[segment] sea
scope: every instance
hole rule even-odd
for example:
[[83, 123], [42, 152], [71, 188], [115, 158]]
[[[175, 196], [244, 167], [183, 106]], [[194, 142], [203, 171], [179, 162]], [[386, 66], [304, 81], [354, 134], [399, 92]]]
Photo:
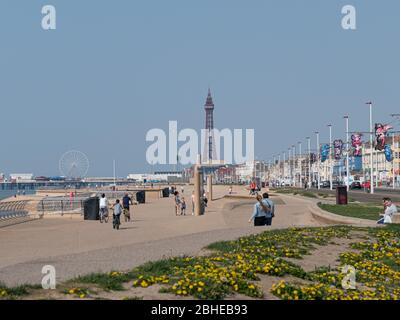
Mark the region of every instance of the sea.
[[[14, 196], [17, 192], [17, 190], [0, 190], [0, 200], [2, 200], [9, 197]], [[36, 192], [33, 190], [27, 190], [26, 189], [25, 194], [33, 194]], [[22, 191], [20, 191], [21, 193], [22, 195]]]

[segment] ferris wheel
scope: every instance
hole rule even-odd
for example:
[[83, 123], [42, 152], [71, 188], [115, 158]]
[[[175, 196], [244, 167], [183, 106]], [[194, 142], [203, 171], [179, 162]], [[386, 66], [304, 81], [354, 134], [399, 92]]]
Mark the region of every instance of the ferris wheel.
[[89, 166], [89, 160], [87, 156], [83, 153], [75, 150], [71, 150], [62, 155], [59, 161], [59, 169], [61, 174], [67, 178], [74, 179], [80, 178], [84, 178], [88, 172]]

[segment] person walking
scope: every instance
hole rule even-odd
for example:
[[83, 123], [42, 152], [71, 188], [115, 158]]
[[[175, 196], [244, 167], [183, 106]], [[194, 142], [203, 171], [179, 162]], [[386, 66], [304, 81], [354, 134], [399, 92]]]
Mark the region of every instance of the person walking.
[[249, 220], [250, 224], [253, 220], [254, 222], [254, 226], [260, 226], [267, 225], [267, 226], [272, 224], [272, 219], [275, 215], [274, 210], [274, 204], [270, 199], [269, 201], [269, 197], [268, 193], [264, 193], [262, 197], [259, 195], [256, 196], [257, 202], [254, 206], [253, 214], [252, 215]]
[[127, 192], [123, 198], [122, 202], [123, 206], [123, 210], [125, 221], [125, 222], [129, 222], [131, 221], [130, 210], [130, 204], [134, 205], [133, 204], [131, 197], [130, 197]]
[[181, 200], [179, 194], [178, 190], [177, 192], [176, 190], [174, 194], [175, 210], [175, 211], [177, 217], [181, 212]]
[[203, 198], [204, 206], [207, 207], [208, 205], [208, 200], [206, 192], [203, 193]]
[[254, 195], [255, 193], [256, 185], [254, 181], [251, 181], [250, 186], [250, 195]]
[[185, 199], [186, 198], [182, 197], [181, 202], [181, 215], [186, 215], [186, 204]]

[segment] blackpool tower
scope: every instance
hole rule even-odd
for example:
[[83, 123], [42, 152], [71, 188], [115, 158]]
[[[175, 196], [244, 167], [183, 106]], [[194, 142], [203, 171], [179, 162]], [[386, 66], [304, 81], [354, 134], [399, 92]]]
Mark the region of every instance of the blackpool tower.
[[213, 117], [214, 105], [210, 90], [209, 88], [208, 94], [205, 105], [206, 118], [205, 125], [205, 137], [204, 141], [205, 141], [203, 156], [203, 163], [212, 163], [217, 157], [216, 153], [214, 135], [213, 128], [214, 130], [214, 121]]

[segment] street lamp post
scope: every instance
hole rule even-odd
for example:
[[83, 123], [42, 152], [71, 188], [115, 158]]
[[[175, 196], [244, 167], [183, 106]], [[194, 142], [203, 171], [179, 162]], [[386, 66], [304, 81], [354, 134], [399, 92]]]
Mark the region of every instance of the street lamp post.
[[[395, 165], [397, 161], [398, 164], [399, 146], [399, 141], [398, 139], [396, 143], [395, 140], [395, 134], [393, 134], [392, 140], [393, 152], [394, 158], [393, 156], [392, 165], [392, 188], [394, 191], [395, 187], [395, 178], [396, 170]], [[400, 115], [400, 114], [391, 114], [391, 117], [394, 117], [399, 119]], [[395, 160], [396, 158], [396, 161]]]
[[308, 159], [309, 157], [308, 162], [308, 186], [310, 185], [311, 179], [311, 144], [310, 137], [305, 138], [307, 139], [308, 143]]
[[289, 175], [289, 185], [292, 186], [292, 175], [291, 160], [291, 148], [288, 148], [288, 167], [289, 173], [288, 171]]
[[328, 124], [329, 130], [329, 172], [330, 186], [330, 190], [333, 190], [332, 171], [333, 171], [332, 160], [332, 125], [330, 124]]
[[296, 182], [296, 152], [295, 145], [292, 145], [292, 150], [293, 166], [293, 184], [295, 187], [297, 183]]
[[281, 186], [282, 175], [281, 174], [281, 156], [279, 153], [278, 157], [279, 161], [278, 159], [278, 169], [279, 185]]
[[373, 168], [373, 135], [372, 116], [372, 102], [368, 102], [365, 104], [369, 105], [370, 126], [370, 193], [373, 194], [374, 192], [374, 180], [373, 173], [374, 175]]
[[273, 168], [272, 166], [273, 170], [273, 177], [275, 181], [276, 179], [275, 180], [276, 174], [276, 167], [275, 154], [273, 157]]
[[283, 151], [283, 170], [282, 170], [284, 186], [286, 186], [286, 175], [287, 173], [285, 171], [286, 155], [285, 151], [284, 153]]
[[349, 171], [349, 143], [350, 145], [349, 138], [349, 117], [350, 116], [346, 115], [344, 117], [346, 125], [346, 181], [346, 187], [348, 192], [350, 187], [349, 180], [349, 176], [350, 178]]
[[315, 132], [316, 136], [317, 146], [317, 188], [320, 189], [320, 162], [319, 139], [319, 132]]
[[302, 155], [302, 143], [300, 142], [298, 142], [299, 148], [299, 162], [300, 160], [299, 168], [300, 166], [299, 171], [299, 186], [301, 189], [302, 179], [302, 157], [301, 159]]

